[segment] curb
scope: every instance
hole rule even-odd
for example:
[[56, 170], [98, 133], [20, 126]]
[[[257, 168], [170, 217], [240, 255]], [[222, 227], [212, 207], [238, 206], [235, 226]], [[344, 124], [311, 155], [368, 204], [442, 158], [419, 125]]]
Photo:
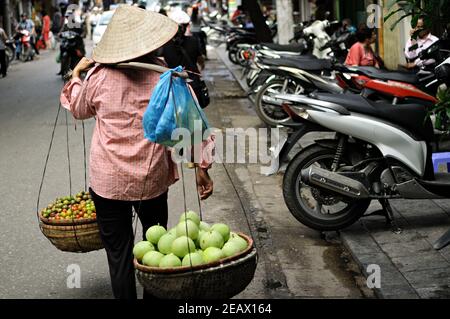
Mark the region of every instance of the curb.
[[361, 221], [341, 232], [340, 236], [344, 247], [348, 250], [359, 267], [362, 273], [367, 278], [373, 273], [368, 271], [370, 265], [376, 265], [380, 267], [381, 280], [380, 288], [374, 288], [373, 290], [376, 296], [381, 299], [419, 299], [420, 297], [407, 280], [395, 266], [389, 258], [383, 251], [364, 226], [363, 221]]
[[244, 79], [240, 70], [241, 67], [233, 64], [228, 58], [225, 50], [222, 46], [220, 47], [215, 48], [217, 55], [224, 64], [239, 84], [244, 92], [247, 92], [249, 89]]

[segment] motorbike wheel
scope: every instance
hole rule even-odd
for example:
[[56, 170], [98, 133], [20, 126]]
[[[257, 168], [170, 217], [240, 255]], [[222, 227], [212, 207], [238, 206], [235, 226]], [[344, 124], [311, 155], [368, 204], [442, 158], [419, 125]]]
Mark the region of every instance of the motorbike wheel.
[[283, 193], [285, 201], [292, 215], [301, 223], [313, 229], [320, 231], [336, 231], [344, 228], [354, 223], [365, 213], [369, 206], [371, 201], [370, 199], [351, 199], [329, 191], [309, 186], [301, 181], [301, 171], [313, 165], [317, 165], [325, 169], [330, 169], [335, 155], [335, 150], [314, 144], [308, 147], [295, 156], [288, 166], [283, 181]]
[[29, 56], [29, 52], [27, 51], [30, 49], [24, 48], [22, 46], [22, 50], [19, 57], [22, 62], [24, 62], [28, 61]]
[[8, 47], [7, 46], [5, 51], [7, 59], [7, 64], [11, 63], [15, 58], [15, 53], [12, 48]]
[[280, 106], [272, 105], [264, 101], [264, 97], [272, 98], [275, 94], [290, 93], [295, 93], [296, 88], [289, 84], [287, 88], [284, 91], [284, 80], [277, 79], [269, 82], [262, 86], [258, 92], [255, 99], [255, 103], [256, 111], [260, 119], [265, 123], [270, 126], [275, 127], [289, 120], [290, 118], [289, 116]]
[[229, 48], [228, 53], [228, 57], [230, 61], [234, 64], [239, 64], [237, 55], [239, 50], [238, 49], [236, 46], [233, 46]]

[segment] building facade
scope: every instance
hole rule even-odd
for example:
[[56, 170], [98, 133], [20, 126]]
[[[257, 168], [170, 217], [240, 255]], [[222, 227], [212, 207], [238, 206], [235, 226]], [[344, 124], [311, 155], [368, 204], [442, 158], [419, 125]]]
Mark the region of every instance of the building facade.
[[[329, 11], [331, 15], [330, 19], [341, 21], [346, 18], [350, 19], [355, 27], [370, 22], [374, 22], [377, 29], [378, 39], [375, 49], [385, 62], [386, 66], [391, 69], [396, 69], [401, 65], [406, 63], [404, 55], [404, 48], [409, 37], [410, 23], [410, 19], [405, 19], [393, 30], [390, 29], [394, 21], [396, 21], [395, 16], [389, 21], [384, 23], [383, 18], [388, 12], [387, 8], [383, 7], [383, 0], [293, 0], [293, 9], [294, 23], [311, 20], [310, 19], [313, 14], [318, 19], [322, 19], [325, 12]], [[395, 15], [399, 18], [401, 13]]]

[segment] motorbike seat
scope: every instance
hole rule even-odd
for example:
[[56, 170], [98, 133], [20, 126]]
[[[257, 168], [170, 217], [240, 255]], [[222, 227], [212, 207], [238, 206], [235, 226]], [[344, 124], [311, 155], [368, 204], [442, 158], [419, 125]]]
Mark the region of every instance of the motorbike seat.
[[355, 69], [362, 73], [362, 74], [374, 79], [385, 80], [385, 81], [389, 80], [402, 82], [412, 84], [419, 84], [419, 79], [417, 75], [413, 73], [391, 71], [381, 70], [374, 67], [350, 67], [350, 69]]
[[294, 52], [302, 52], [305, 48], [306, 47], [302, 44], [293, 44], [283, 45], [272, 43], [261, 43], [261, 47], [263, 47], [267, 48], [271, 50], [277, 51]]
[[230, 27], [230, 29], [229, 29], [231, 33], [245, 34], [249, 34], [256, 35], [256, 32], [254, 28], [250, 28], [236, 27]]
[[313, 71], [330, 70], [332, 66], [331, 61], [326, 59], [308, 58], [298, 58], [300, 59], [292, 58], [275, 59], [269, 58], [261, 58], [261, 62], [266, 65], [270, 66], [279, 67], [291, 67], [299, 69], [306, 71]]
[[419, 140], [432, 141], [434, 134], [431, 121], [427, 115], [429, 115], [424, 105], [418, 104], [408, 104], [392, 105], [391, 103], [376, 101], [372, 101], [358, 94], [349, 93], [341, 94], [317, 93], [313, 97], [320, 100], [330, 102], [341, 105], [351, 112], [359, 113], [376, 117], [397, 125], [406, 130]]

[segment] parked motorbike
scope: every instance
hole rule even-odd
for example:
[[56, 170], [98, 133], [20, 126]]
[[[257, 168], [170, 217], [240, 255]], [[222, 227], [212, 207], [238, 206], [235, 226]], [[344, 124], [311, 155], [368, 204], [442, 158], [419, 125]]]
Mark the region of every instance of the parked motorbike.
[[[228, 52], [228, 56], [230, 61], [235, 64], [239, 64], [237, 57], [239, 50], [238, 45], [243, 44], [256, 44], [258, 43], [254, 29], [237, 28], [235, 27], [230, 29], [230, 32], [226, 42], [226, 48]], [[270, 27], [272, 37], [276, 36], [277, 30], [277, 26], [274, 22]]]
[[[327, 60], [296, 58], [270, 59], [268, 63], [259, 68], [265, 69], [270, 74], [265, 82], [253, 86], [252, 90], [257, 93], [255, 100], [256, 110], [261, 119], [267, 124], [273, 126], [282, 125], [289, 120], [289, 116], [280, 106], [281, 102], [272, 97], [280, 92], [291, 93], [302, 93], [306, 94], [315, 91], [335, 93], [341, 93], [348, 91], [361, 94], [374, 101], [379, 100], [391, 104], [420, 103], [430, 107], [437, 102], [435, 95], [437, 91], [438, 83], [434, 71], [422, 70], [416, 73], [389, 71], [372, 67], [350, 67], [340, 64], [344, 61], [335, 57], [340, 55], [344, 57], [341, 53], [351, 33], [341, 35], [335, 40], [329, 42], [328, 47], [332, 48], [333, 58], [332, 62], [327, 64]], [[441, 53], [439, 43], [420, 54], [422, 59], [432, 58], [439, 64], [448, 54]], [[285, 71], [284, 76], [278, 69]], [[295, 90], [290, 89], [294, 84]], [[311, 72], [314, 76], [311, 81]], [[289, 80], [291, 84], [285, 82]]]
[[258, 90], [255, 99], [255, 109], [258, 115], [264, 122], [270, 126], [277, 126], [289, 120], [289, 115], [281, 108], [282, 102], [273, 96], [281, 93], [300, 94], [307, 94], [318, 90], [338, 94], [343, 93], [344, 89], [337, 84], [334, 80], [325, 76], [330, 76], [332, 65], [330, 60], [324, 59], [307, 58], [299, 59], [273, 59], [267, 60], [261, 59], [257, 64], [263, 69], [272, 74]]
[[258, 51], [249, 67], [248, 83], [250, 87], [249, 95], [255, 94], [255, 108], [258, 115], [267, 125], [272, 126], [282, 125], [289, 120], [289, 116], [281, 107], [280, 101], [273, 98], [273, 96], [280, 93], [305, 94], [310, 93], [317, 90], [332, 93], [343, 93], [347, 86], [347, 84], [337, 81], [333, 71], [335, 62], [343, 62], [342, 59], [338, 60], [334, 56], [341, 56], [342, 46], [347, 40], [350, 32], [337, 38], [327, 44], [328, 56], [332, 59], [318, 59], [312, 55], [276, 55], [279, 53], [274, 52], [271, 58], [265, 58], [265, 51]]
[[35, 53], [34, 49], [31, 44], [31, 34], [29, 31], [25, 30], [19, 30], [14, 37], [14, 40], [19, 42], [20, 46], [19, 59], [24, 62], [29, 61], [34, 59]]
[[79, 32], [69, 30], [61, 33], [60, 38], [61, 42], [60, 47], [60, 55], [61, 71], [61, 75], [63, 79], [69, 70], [73, 69], [85, 54], [85, 48], [82, 36]]
[[[335, 139], [316, 139], [312, 145], [301, 150], [288, 165], [283, 182], [283, 192], [286, 203], [294, 217], [307, 226], [320, 231], [339, 230], [352, 224], [364, 215], [372, 200], [378, 200], [383, 208], [381, 212], [395, 228], [393, 213], [388, 200], [393, 198], [419, 199], [450, 198], [450, 173], [434, 173], [432, 161], [432, 152], [438, 151], [435, 134], [428, 110], [425, 105], [416, 103], [396, 105], [382, 101], [373, 101], [361, 95], [349, 93], [343, 94], [325, 94], [321, 93], [309, 96], [301, 95], [280, 94], [275, 98], [284, 100], [283, 108], [291, 115], [294, 122], [301, 123], [297, 134], [301, 135], [311, 131], [335, 132]], [[450, 86], [450, 57], [436, 68], [435, 73], [438, 81]]]

